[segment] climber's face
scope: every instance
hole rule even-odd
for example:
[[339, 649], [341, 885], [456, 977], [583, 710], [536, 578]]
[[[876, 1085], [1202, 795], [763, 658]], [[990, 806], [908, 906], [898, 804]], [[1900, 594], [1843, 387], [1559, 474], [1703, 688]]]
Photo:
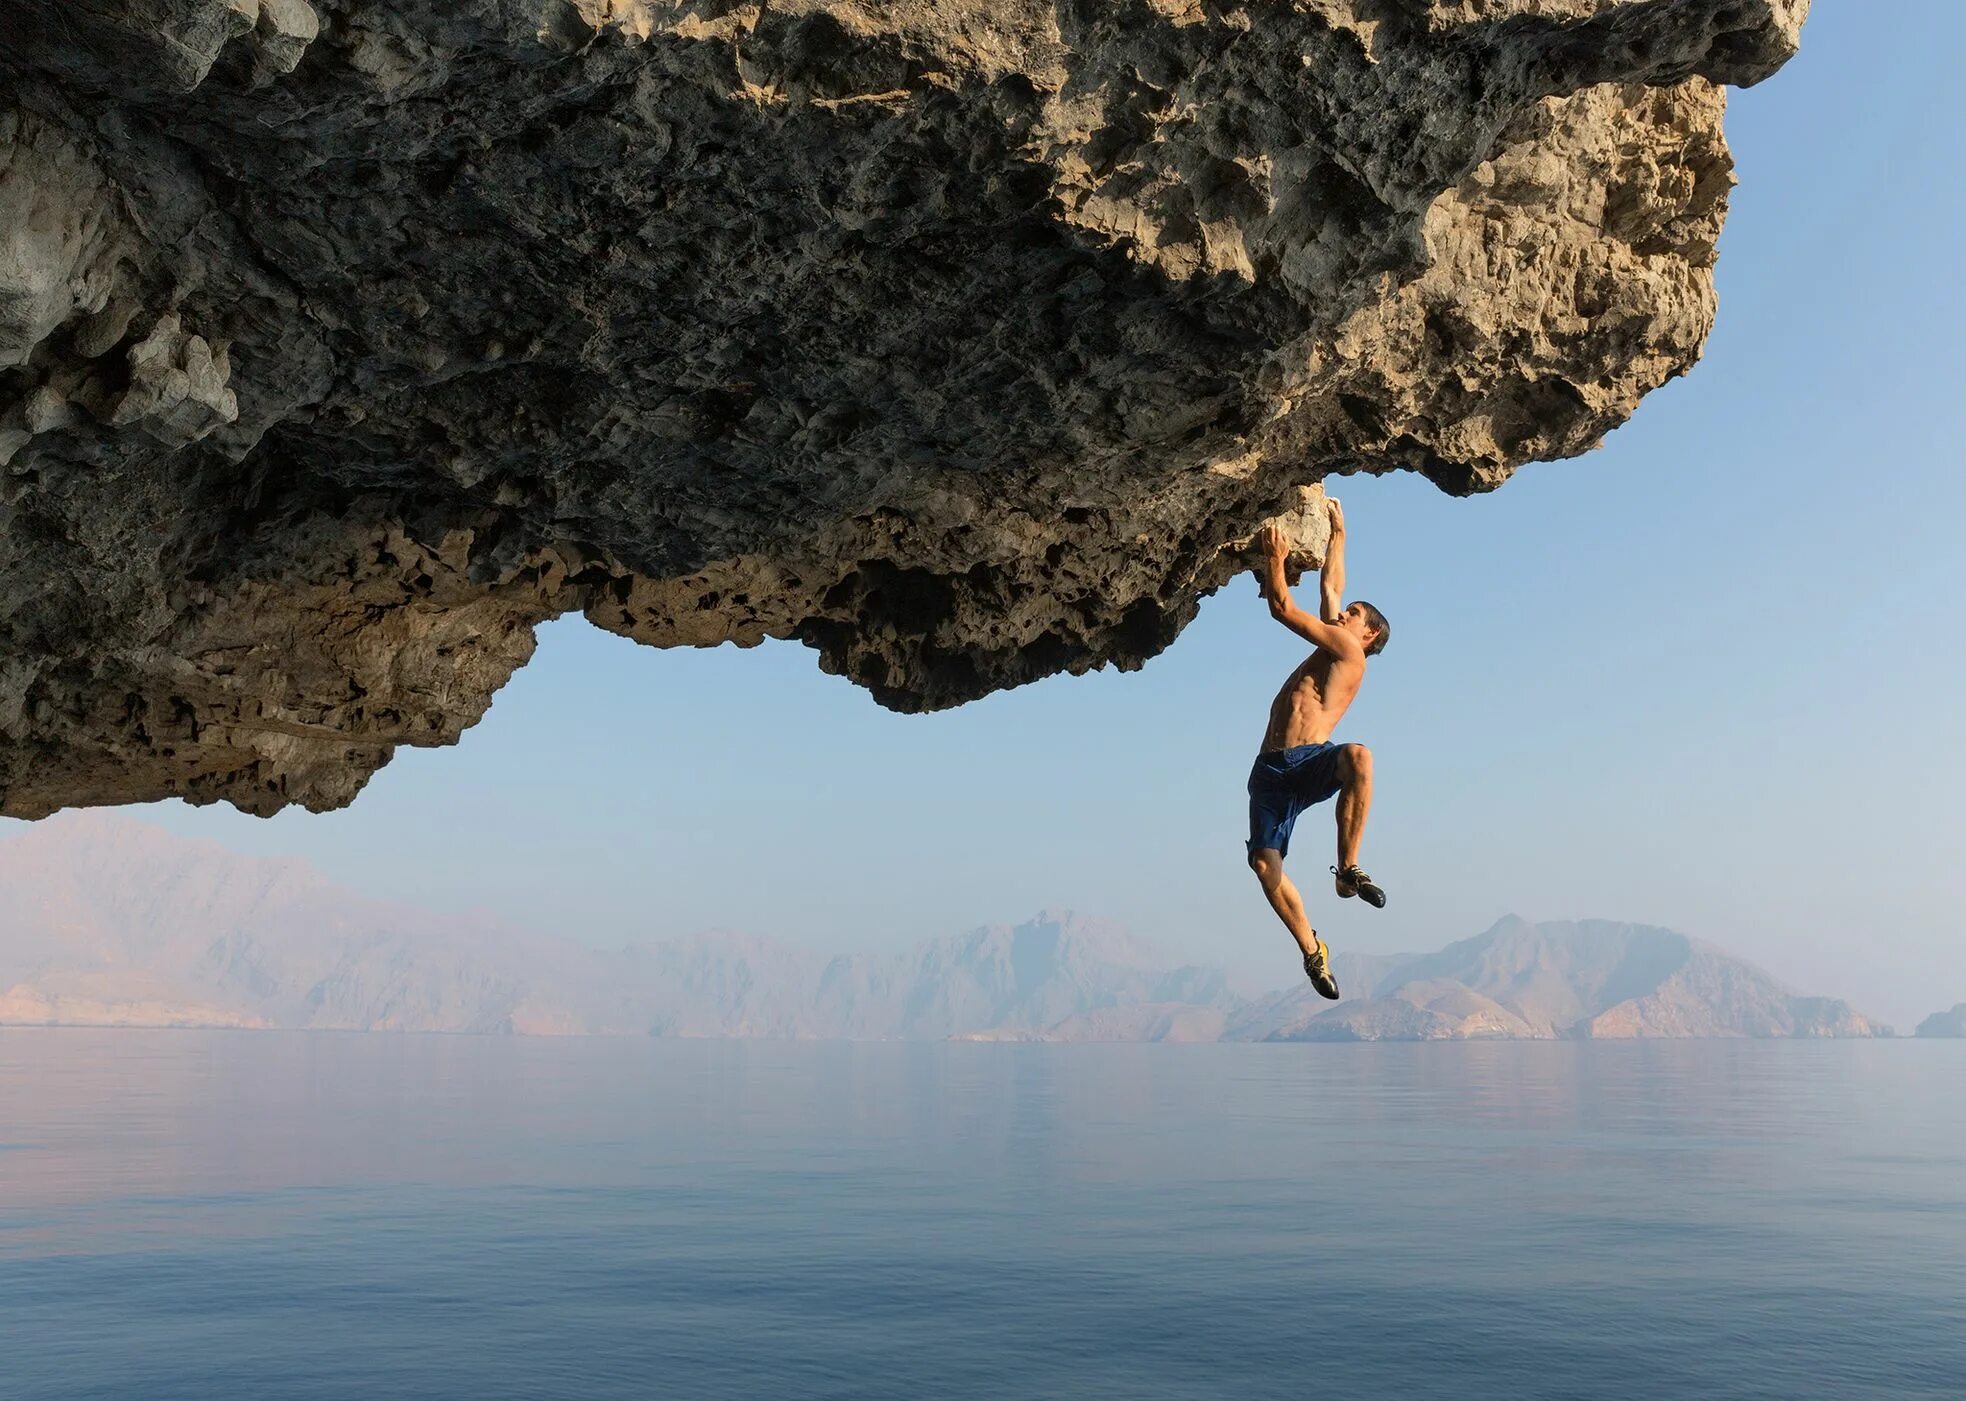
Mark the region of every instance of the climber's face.
[[1337, 621], [1338, 625], [1355, 636], [1369, 657], [1383, 650], [1390, 629], [1385, 618], [1370, 603], [1354, 602], [1345, 608]]

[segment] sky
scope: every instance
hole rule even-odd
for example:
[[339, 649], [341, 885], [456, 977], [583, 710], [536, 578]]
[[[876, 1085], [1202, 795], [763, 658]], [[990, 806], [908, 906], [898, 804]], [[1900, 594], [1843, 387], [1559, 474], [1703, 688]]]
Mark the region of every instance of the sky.
[[[1949, 0], [1899, 0], [1886, 26], [1869, 5], [1818, 3], [1799, 59], [1762, 87], [1733, 94], [1728, 129], [1741, 179], [1720, 254], [1721, 317], [1700, 367], [1647, 399], [1632, 422], [1584, 459], [1526, 467], [1496, 495], [1454, 501], [1412, 476], [1330, 483], [1347, 507], [1351, 590], [1387, 612], [1396, 633], [1338, 734], [1375, 749], [1378, 790], [1361, 860], [1391, 897], [1383, 912], [1330, 897], [1329, 807], [1301, 819], [1290, 862], [1333, 949], [1427, 949], [1480, 932], [1502, 914], [1660, 923], [1755, 959], [1803, 991], [1839, 995], [1901, 1027], [1966, 998], [1966, 755], [1961, 698], [1966, 689], [1966, 476], [1963, 472], [1966, 164], [1951, 65], [1966, 42], [1966, 7]], [[1174, 647], [1136, 673], [1057, 678], [931, 717], [890, 715], [795, 644], [657, 652], [563, 619], [459, 747], [401, 751], [349, 811], [259, 818], [172, 802], [130, 813], [246, 852], [303, 856], [357, 890], [609, 945], [728, 927], [838, 951], [887, 947], [1061, 907], [1121, 922], [1189, 960], [1224, 965], [1253, 990], [1302, 976], [1244, 861], [1245, 779], [1272, 694], [1303, 653], [1241, 578], [1212, 598]]]

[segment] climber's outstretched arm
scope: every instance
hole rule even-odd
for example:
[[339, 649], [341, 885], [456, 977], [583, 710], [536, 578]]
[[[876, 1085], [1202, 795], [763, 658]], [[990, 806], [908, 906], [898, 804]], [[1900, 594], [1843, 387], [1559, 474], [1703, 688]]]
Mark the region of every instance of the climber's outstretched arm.
[[1313, 617], [1295, 605], [1286, 583], [1284, 567], [1289, 545], [1276, 526], [1267, 526], [1259, 538], [1263, 554], [1261, 574], [1262, 588], [1272, 616], [1298, 635], [1317, 646], [1346, 657], [1363, 657], [1362, 645], [1353, 634], [1325, 620]]
[[1321, 616], [1324, 621], [1336, 623], [1343, 609], [1343, 596], [1345, 584], [1344, 550], [1345, 542], [1345, 526], [1341, 503], [1335, 498], [1326, 498], [1330, 532], [1325, 561], [1321, 574]]

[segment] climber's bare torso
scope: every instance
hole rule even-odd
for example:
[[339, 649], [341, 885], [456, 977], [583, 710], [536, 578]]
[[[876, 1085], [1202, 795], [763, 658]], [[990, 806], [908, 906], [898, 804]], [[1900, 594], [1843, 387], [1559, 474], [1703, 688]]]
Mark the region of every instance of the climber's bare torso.
[[1269, 752], [1328, 741], [1357, 693], [1366, 668], [1362, 655], [1343, 656], [1320, 647], [1290, 675], [1272, 703], [1261, 750]]

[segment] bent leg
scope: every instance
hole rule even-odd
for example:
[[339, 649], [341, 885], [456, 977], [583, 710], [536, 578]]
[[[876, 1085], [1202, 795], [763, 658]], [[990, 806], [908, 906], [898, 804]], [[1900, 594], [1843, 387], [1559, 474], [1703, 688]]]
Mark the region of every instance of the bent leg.
[[1372, 799], [1373, 768], [1372, 753], [1364, 744], [1346, 744], [1341, 750], [1339, 763], [1340, 793], [1336, 810], [1338, 870], [1342, 872], [1358, 863], [1358, 851]]
[[1249, 854], [1249, 864], [1261, 883], [1265, 896], [1304, 954], [1309, 955], [1317, 946], [1316, 935], [1309, 922], [1298, 890], [1284, 873], [1281, 854], [1276, 849], [1262, 849]]

